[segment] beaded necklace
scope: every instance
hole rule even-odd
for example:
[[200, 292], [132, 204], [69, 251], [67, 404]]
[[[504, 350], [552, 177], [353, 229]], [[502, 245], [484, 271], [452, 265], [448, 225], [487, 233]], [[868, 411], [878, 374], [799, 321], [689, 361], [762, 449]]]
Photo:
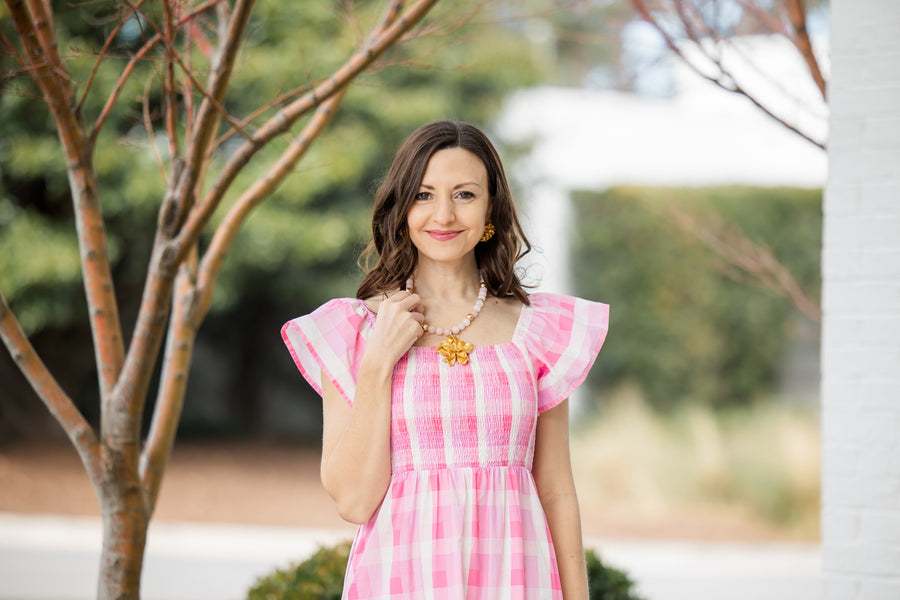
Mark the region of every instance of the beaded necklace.
[[[468, 364], [469, 360], [468, 354], [474, 349], [474, 345], [457, 337], [462, 331], [472, 323], [483, 307], [487, 293], [487, 289], [483, 277], [481, 275], [478, 296], [470, 312], [455, 326], [446, 328], [433, 326], [426, 323], [422, 324], [423, 330], [441, 336], [445, 334], [449, 336], [436, 348], [436, 352], [443, 356], [442, 360], [451, 366], [457, 363], [464, 365]], [[413, 294], [413, 280], [411, 276], [406, 283], [406, 289]]]

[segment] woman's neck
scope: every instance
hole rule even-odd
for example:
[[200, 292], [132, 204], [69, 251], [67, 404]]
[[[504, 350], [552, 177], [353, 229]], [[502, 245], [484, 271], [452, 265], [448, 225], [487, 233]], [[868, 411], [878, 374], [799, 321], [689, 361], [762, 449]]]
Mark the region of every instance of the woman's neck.
[[420, 264], [416, 269], [413, 276], [414, 286], [414, 291], [421, 296], [425, 301], [439, 298], [445, 301], [470, 300], [477, 295], [480, 285], [480, 276], [476, 265], [473, 260], [470, 264], [452, 266], [444, 265]]

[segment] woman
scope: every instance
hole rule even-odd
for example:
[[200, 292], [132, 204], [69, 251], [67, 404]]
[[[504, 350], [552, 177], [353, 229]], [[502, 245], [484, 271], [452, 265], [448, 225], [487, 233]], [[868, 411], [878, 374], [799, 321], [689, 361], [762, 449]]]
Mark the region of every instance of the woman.
[[377, 260], [353, 299], [333, 299], [309, 315], [287, 322], [281, 333], [305, 379], [323, 396], [323, 450], [320, 477], [344, 519], [359, 524], [346, 573], [343, 598], [532, 599], [588, 597], [579, 515], [569, 457], [568, 395], [583, 381], [607, 334], [608, 306], [554, 294], [526, 294], [513, 267], [530, 247], [520, 227], [500, 159], [487, 137], [470, 124], [442, 121], [419, 127], [400, 148], [375, 199], [372, 242], [366, 252]]

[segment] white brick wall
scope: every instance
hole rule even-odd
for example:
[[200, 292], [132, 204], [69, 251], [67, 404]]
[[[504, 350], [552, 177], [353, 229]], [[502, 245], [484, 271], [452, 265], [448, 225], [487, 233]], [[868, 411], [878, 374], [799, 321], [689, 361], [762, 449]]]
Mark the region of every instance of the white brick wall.
[[824, 207], [822, 370], [823, 448], [822, 547], [826, 600], [900, 600], [900, 0], [832, 0], [829, 168]]

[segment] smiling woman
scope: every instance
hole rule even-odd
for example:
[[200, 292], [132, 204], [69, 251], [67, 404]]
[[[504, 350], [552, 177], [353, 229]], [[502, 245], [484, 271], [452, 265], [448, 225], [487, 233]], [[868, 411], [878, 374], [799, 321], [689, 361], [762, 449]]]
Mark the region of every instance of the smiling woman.
[[467, 256], [474, 263], [473, 250], [483, 236], [490, 208], [487, 187], [487, 171], [479, 158], [467, 150], [456, 147], [438, 151], [429, 160], [419, 191], [407, 214], [407, 226], [412, 244], [417, 248], [419, 267], [423, 268], [425, 262], [435, 263], [428, 268], [438, 268], [443, 263], [453, 263]]
[[587, 599], [587, 585], [579, 514], [568, 449], [568, 395], [584, 380], [604, 340], [608, 321], [608, 306], [557, 294], [526, 294], [515, 270], [516, 262], [530, 247], [520, 227], [499, 156], [485, 135], [471, 124], [442, 121], [419, 127], [401, 147], [376, 197], [368, 257], [376, 259], [354, 298], [333, 299], [312, 313], [288, 322], [281, 331], [299, 369], [323, 400], [322, 481], [342, 517], [360, 525], [350, 555], [343, 594], [346, 599], [440, 597], [444, 598]]

